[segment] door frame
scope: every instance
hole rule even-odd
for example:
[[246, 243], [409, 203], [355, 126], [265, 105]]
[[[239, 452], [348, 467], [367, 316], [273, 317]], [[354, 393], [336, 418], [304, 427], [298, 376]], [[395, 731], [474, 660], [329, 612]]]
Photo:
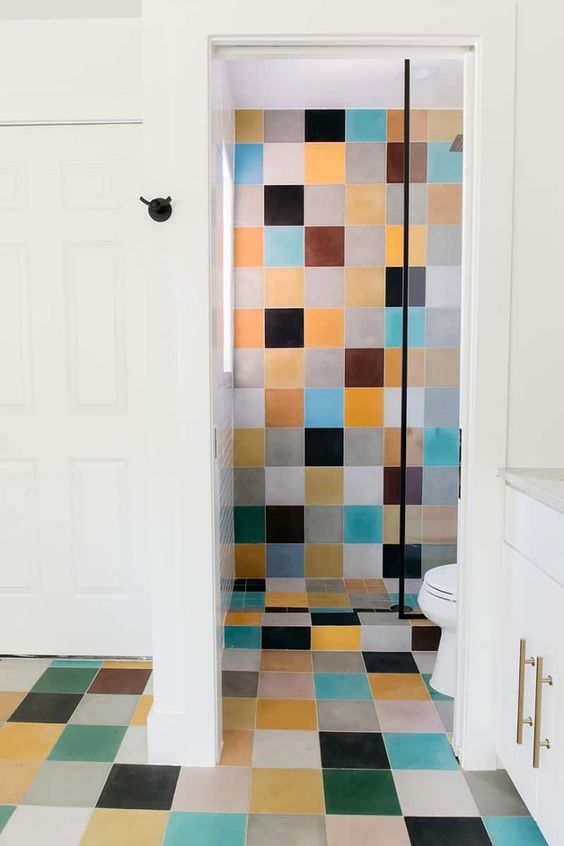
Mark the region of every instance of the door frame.
[[[459, 665], [454, 745], [463, 766], [471, 770], [496, 768], [496, 657], [497, 591], [491, 585], [500, 568], [504, 501], [496, 470], [506, 465], [513, 183], [516, 0], [478, 0], [471, 6], [461, 0], [446, 5], [408, 0], [385, 9], [365, 0], [355, 0], [355, 29], [372, 35], [349, 36], [351, 7], [332, 2], [325, 5], [321, 35], [316, 0], [289, 0], [274, 9], [256, 0], [234, 5], [230, 0], [193, 0], [186, 9], [174, 0], [145, 0], [143, 14], [145, 65], [145, 190], [155, 195], [170, 190], [177, 199], [172, 225], [150, 231], [147, 243], [147, 264], [156, 307], [167, 321], [174, 312], [175, 337], [159, 337], [157, 318], [153, 334], [154, 355], [152, 449], [155, 513], [153, 628], [156, 696], [149, 721], [149, 752], [151, 761], [211, 766], [217, 762], [220, 750], [216, 644], [221, 635], [213, 531], [211, 365], [203, 367], [211, 348], [210, 302], [211, 234], [209, 161], [210, 141], [210, 58], [214, 45], [291, 49], [393, 49], [415, 55], [418, 49], [468, 47], [465, 113], [463, 276], [464, 290], [461, 360], [462, 492], [459, 517]], [[176, 379], [165, 387], [158, 379], [158, 362], [176, 358]], [[151, 58], [158, 53], [161, 60], [157, 67]]]

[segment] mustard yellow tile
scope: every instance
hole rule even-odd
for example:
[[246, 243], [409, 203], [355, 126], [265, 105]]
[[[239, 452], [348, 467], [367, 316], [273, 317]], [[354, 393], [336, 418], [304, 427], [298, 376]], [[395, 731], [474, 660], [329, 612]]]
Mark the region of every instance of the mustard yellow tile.
[[235, 112], [235, 121], [236, 141], [245, 143], [254, 142], [262, 142], [264, 137], [263, 124], [263, 110], [242, 109]]
[[42, 761], [34, 761], [0, 760], [0, 804], [18, 804], [21, 800], [37, 774], [42, 765]]
[[383, 543], [388, 544], [395, 544], [399, 542], [399, 505], [384, 505], [383, 510]]
[[223, 729], [251, 730], [255, 728], [256, 706], [256, 700], [252, 699], [224, 697], [222, 702], [223, 712]]
[[350, 427], [381, 427], [383, 424], [383, 388], [345, 388], [345, 426]]
[[333, 142], [327, 142], [317, 143], [311, 142], [305, 144], [305, 183], [310, 184], [340, 184], [345, 182], [345, 143]]
[[145, 661], [109, 660], [105, 660], [102, 665], [102, 668], [123, 669], [153, 669], [153, 661]]
[[8, 722], [0, 730], [0, 759], [9, 759], [23, 761], [41, 761], [47, 757], [63, 730], [64, 725]]
[[254, 731], [232, 730], [223, 730], [223, 744], [220, 764], [226, 766], [251, 766]]
[[341, 544], [310, 544], [305, 544], [305, 576], [308, 578], [342, 578], [343, 572], [343, 548]]
[[264, 466], [264, 429], [235, 429], [233, 439], [234, 461], [234, 465], [238, 467], [247, 466], [256, 467], [260, 467]]
[[304, 348], [265, 349], [265, 388], [301, 388], [304, 384]]
[[350, 267], [345, 269], [345, 303], [347, 307], [385, 307], [385, 269], [381, 267]]
[[266, 592], [265, 605], [269, 607], [307, 607], [307, 594], [300, 592]]
[[265, 306], [269, 308], [283, 308], [294, 307], [301, 308], [304, 304], [304, 268], [265, 268], [264, 280], [265, 288]]
[[321, 770], [313, 769], [271, 769], [253, 768], [252, 773], [250, 808], [250, 813], [295, 814], [324, 814], [324, 801]]
[[169, 815], [167, 811], [132, 810], [121, 810], [96, 808], [93, 812], [81, 842], [81, 846], [161, 846], [164, 837]]
[[265, 544], [235, 544], [235, 575], [239, 578], [265, 578]]
[[[387, 266], [402, 266], [403, 262], [403, 225], [388, 225], [386, 228], [386, 262]], [[427, 227], [423, 224], [410, 226], [409, 246], [410, 258], [410, 264], [413, 266], [424, 266], [426, 263], [426, 249]]]
[[369, 673], [368, 678], [374, 699], [379, 700], [412, 700], [417, 701], [430, 699], [427, 689], [420, 675], [413, 673]]
[[309, 607], [329, 607], [331, 603], [329, 597], [330, 595], [326, 593], [313, 593], [309, 592], [308, 597]]
[[317, 730], [317, 713], [315, 700], [279, 699], [258, 699], [256, 729], [288, 730]]
[[343, 467], [306, 467], [305, 478], [305, 498], [306, 504], [336, 504], [342, 504], [343, 500]]
[[453, 141], [457, 134], [463, 133], [463, 110], [429, 110], [428, 115], [428, 140], [433, 141]]
[[24, 692], [0, 692], [0, 722], [7, 720], [15, 710], [20, 703], [27, 694]]
[[131, 722], [132, 725], [147, 725], [147, 717], [153, 702], [153, 695], [142, 695], [139, 700], [133, 715]]
[[262, 621], [262, 612], [229, 611], [226, 616], [225, 622], [227, 625], [260, 626]]
[[357, 651], [361, 649], [361, 630], [360, 626], [314, 626], [312, 629], [312, 650], [324, 651], [329, 650], [353, 650]]
[[374, 225], [386, 223], [385, 202], [385, 184], [346, 184], [346, 225]]

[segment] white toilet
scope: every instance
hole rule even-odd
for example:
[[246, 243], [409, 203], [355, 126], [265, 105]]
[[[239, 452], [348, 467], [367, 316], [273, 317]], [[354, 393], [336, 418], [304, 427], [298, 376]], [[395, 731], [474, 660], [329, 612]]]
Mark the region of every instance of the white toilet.
[[449, 564], [430, 569], [424, 576], [424, 580], [419, 592], [418, 601], [419, 607], [426, 617], [442, 629], [440, 642], [435, 665], [430, 681], [431, 687], [440, 693], [454, 697], [456, 680], [456, 639], [458, 575], [458, 564]]

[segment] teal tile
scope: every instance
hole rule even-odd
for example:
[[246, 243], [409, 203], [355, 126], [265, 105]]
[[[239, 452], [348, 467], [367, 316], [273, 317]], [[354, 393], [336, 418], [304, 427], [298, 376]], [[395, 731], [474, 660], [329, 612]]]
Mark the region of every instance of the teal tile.
[[235, 543], [264, 543], [265, 539], [265, 508], [262, 506], [234, 506], [234, 521]]
[[66, 727], [49, 755], [49, 760], [67, 761], [113, 762], [128, 726], [92, 725], [77, 725], [73, 724]]
[[210, 813], [171, 812], [169, 819], [164, 841], [164, 846], [244, 846], [246, 838], [247, 818], [245, 814]]
[[422, 674], [422, 677], [429, 693], [432, 699], [436, 701], [450, 701], [454, 698], [434, 690], [430, 684], [431, 674]]
[[493, 846], [548, 846], [547, 842], [543, 836], [536, 823], [531, 817], [484, 817], [483, 821]]
[[386, 307], [385, 312], [385, 348], [397, 348], [402, 346], [402, 309], [399, 307]]
[[250, 143], [248, 144], [235, 144], [235, 184], [262, 184], [263, 178], [263, 145]]
[[349, 109], [346, 113], [346, 140], [353, 142], [386, 142], [386, 122], [387, 112], [383, 109]]
[[300, 267], [304, 265], [304, 228], [300, 226], [276, 226], [272, 227], [266, 226], [264, 230], [264, 247], [265, 255], [264, 262], [265, 266], [280, 267]]
[[88, 668], [92, 669], [101, 667], [103, 662], [100, 660], [87, 659], [83, 660], [73, 659], [55, 659], [51, 662], [50, 667], [57, 668]]
[[1, 832], [10, 818], [14, 811], [16, 807], [15, 805], [0, 805], [0, 832]]
[[323, 779], [326, 809], [326, 813], [332, 815], [366, 815], [401, 816], [401, 811], [392, 775], [389, 770], [373, 770], [323, 769]]
[[428, 183], [461, 183], [463, 172], [463, 161], [461, 152], [450, 152], [451, 142], [429, 142], [427, 146], [428, 154]]
[[344, 543], [381, 543], [382, 539], [382, 506], [354, 505], [345, 505], [343, 509], [344, 531]]
[[364, 673], [315, 673], [314, 677], [316, 696], [318, 700], [371, 700], [372, 696], [367, 677]]
[[225, 648], [243, 648], [256, 649], [261, 647], [261, 628], [257, 626], [232, 626], [226, 625], [224, 631], [224, 644]]
[[423, 458], [425, 466], [458, 466], [459, 460], [459, 429], [452, 427], [433, 427], [424, 429]]
[[384, 733], [384, 739], [392, 770], [396, 769], [419, 770], [452, 770], [460, 768], [446, 735], [438, 733]]
[[426, 309], [422, 307], [410, 307], [408, 310], [408, 346], [414, 348], [420, 348], [425, 346], [426, 328]]
[[78, 667], [49, 667], [42, 675], [33, 687], [31, 692], [36, 693], [83, 693], [87, 690], [98, 671], [97, 667], [90, 668]]
[[339, 608], [337, 607], [325, 607], [314, 608], [310, 608], [310, 613], [353, 613], [353, 609], [350, 607]]

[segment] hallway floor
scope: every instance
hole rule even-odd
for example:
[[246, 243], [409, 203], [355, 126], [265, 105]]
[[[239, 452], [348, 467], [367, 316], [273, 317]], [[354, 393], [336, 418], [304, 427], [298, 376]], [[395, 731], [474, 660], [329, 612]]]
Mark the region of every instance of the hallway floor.
[[[295, 615], [311, 615], [312, 648], [228, 648], [224, 658], [224, 747], [221, 767], [205, 770], [146, 764], [146, 718], [151, 702], [151, 667], [147, 662], [67, 661], [44, 659], [3, 659], [0, 663], [0, 846], [292, 846], [540, 846], [545, 843], [505, 773], [465, 773], [460, 769], [449, 742], [454, 701], [433, 691], [429, 683], [435, 652], [360, 648], [367, 631], [381, 626], [365, 624], [354, 610], [318, 611], [314, 608], [343, 608], [343, 591], [315, 589], [316, 605], [305, 606], [296, 585], [239, 585], [233, 596], [229, 627], [253, 628], [279, 630], [265, 635], [275, 647], [305, 625]], [[292, 603], [271, 612], [265, 602], [285, 601], [294, 593]], [[356, 614], [353, 625], [340, 624], [333, 614]], [[387, 626], [406, 627], [375, 609], [366, 613], [390, 618]], [[323, 626], [316, 615], [328, 614], [332, 625]], [[249, 611], [241, 594], [255, 594]], [[369, 583], [356, 595], [375, 593]]]

